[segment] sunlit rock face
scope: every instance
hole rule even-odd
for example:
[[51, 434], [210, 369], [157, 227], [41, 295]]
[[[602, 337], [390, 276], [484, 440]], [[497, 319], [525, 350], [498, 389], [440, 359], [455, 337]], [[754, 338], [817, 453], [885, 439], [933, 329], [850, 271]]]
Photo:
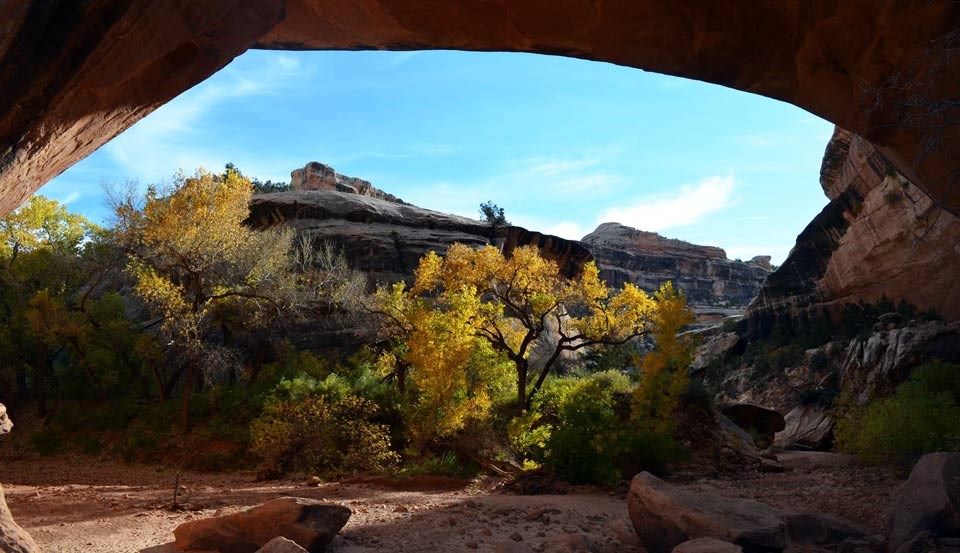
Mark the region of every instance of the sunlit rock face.
[[376, 188], [368, 181], [361, 179], [338, 174], [334, 168], [319, 162], [312, 161], [300, 169], [296, 169], [291, 172], [291, 188], [295, 191], [304, 191], [327, 190], [361, 195], [396, 203], [406, 203], [396, 197]]
[[960, 98], [960, 56], [950, 57], [942, 38], [960, 27], [960, 3], [946, 1], [906, 2], [879, 0], [868, 3], [748, 0], [634, 0], [578, 1], [492, 0], [481, 2], [414, 2], [403, 0], [219, 0], [96, 0], [52, 3], [23, 0], [0, 2], [0, 216], [7, 213], [43, 184], [164, 103], [203, 80], [250, 47], [277, 49], [447, 49], [538, 52], [597, 60], [706, 81], [787, 101], [869, 138], [897, 168], [953, 212], [960, 213], [960, 187], [942, 177], [960, 166], [960, 136], [947, 133], [935, 155], [920, 156], [926, 130], [903, 124], [903, 101], [919, 94], [932, 99]]
[[960, 220], [900, 174], [872, 144], [859, 136], [838, 128], [827, 146], [821, 171], [821, 184], [830, 202], [799, 236], [791, 254], [781, 267], [767, 279], [747, 313], [749, 332], [756, 337], [769, 332], [777, 320], [802, 322], [824, 317], [838, 321], [844, 304], [861, 301], [873, 303], [885, 295], [894, 301], [907, 300], [923, 310], [934, 309], [949, 319], [960, 319]]
[[250, 222], [256, 229], [285, 224], [317, 242], [327, 241], [343, 252], [351, 266], [366, 273], [372, 283], [381, 282], [387, 283], [411, 279], [421, 257], [430, 251], [445, 252], [450, 245], [457, 242], [472, 246], [480, 246], [493, 243], [502, 248], [507, 255], [517, 247], [534, 244], [544, 257], [556, 262], [563, 273], [571, 277], [580, 271], [585, 263], [592, 259], [588, 251], [577, 242], [512, 226], [497, 229], [495, 238], [491, 226], [480, 221], [353, 193], [324, 190], [255, 195], [252, 200]]
[[647, 291], [657, 290], [664, 282], [672, 281], [675, 287], [683, 291], [688, 301], [702, 318], [712, 315], [719, 317], [741, 313], [756, 296], [763, 281], [772, 270], [769, 257], [762, 256], [747, 262], [728, 260], [725, 251], [717, 247], [697, 245], [675, 239], [665, 238], [656, 233], [642, 231], [616, 223], [604, 223], [581, 240], [595, 258], [604, 280], [615, 287], [630, 282]]

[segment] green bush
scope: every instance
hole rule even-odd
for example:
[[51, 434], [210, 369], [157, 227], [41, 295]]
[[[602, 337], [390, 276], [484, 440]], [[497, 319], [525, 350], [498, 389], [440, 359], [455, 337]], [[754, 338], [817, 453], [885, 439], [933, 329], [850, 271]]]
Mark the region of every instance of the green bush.
[[615, 483], [620, 477], [619, 466], [630, 453], [630, 433], [629, 417], [621, 417], [622, 408], [618, 409], [617, 393], [626, 395], [631, 389], [630, 380], [626, 377], [611, 370], [579, 381], [559, 405], [558, 423], [547, 442], [550, 463], [560, 478], [579, 483]]
[[259, 470], [263, 477], [277, 477], [289, 471], [306, 472], [327, 476], [335, 476], [366, 471], [381, 471], [393, 467], [399, 458], [390, 448], [389, 428], [373, 421], [377, 415], [377, 405], [371, 401], [353, 396], [347, 396], [335, 401], [330, 401], [322, 397], [309, 397], [297, 400], [272, 399], [265, 407], [263, 415], [251, 424], [252, 452], [263, 461]]
[[556, 424], [546, 442], [545, 466], [553, 471], [559, 478], [576, 483], [614, 484], [640, 470], [659, 470], [677, 457], [679, 449], [671, 433], [653, 429], [662, 425], [646, 425], [631, 413], [632, 397], [635, 387], [627, 377], [614, 371], [595, 374], [575, 382], [561, 395]]
[[856, 454], [868, 462], [911, 462], [923, 454], [935, 451], [960, 451], [960, 366], [935, 362], [916, 367], [908, 381], [900, 385], [891, 396], [875, 399], [865, 406], [851, 407], [838, 422], [836, 432], [837, 448]]

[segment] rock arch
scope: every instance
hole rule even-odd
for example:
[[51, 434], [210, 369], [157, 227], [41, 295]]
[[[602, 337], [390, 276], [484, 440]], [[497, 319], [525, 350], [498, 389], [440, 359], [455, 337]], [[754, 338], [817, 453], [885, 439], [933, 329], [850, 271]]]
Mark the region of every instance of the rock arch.
[[[919, 91], [933, 98], [960, 99], [959, 57], [936, 51], [937, 40], [956, 32], [960, 24], [960, 5], [950, 0], [726, 0], [414, 0], [206, 0], [197, 3], [174, 0], [92, 0], [88, 2], [9, 0], [0, 5], [0, 215], [7, 213], [43, 184], [176, 95], [208, 77], [248, 48], [289, 49], [446, 49], [535, 52], [603, 61], [711, 82], [793, 103], [870, 139], [898, 169], [919, 184], [947, 209], [960, 214], [960, 188], [945, 178], [960, 165], [960, 136], [948, 135], [926, 156], [921, 149], [922, 132], [901, 124], [903, 101]], [[907, 83], [905, 90], [890, 83]]]

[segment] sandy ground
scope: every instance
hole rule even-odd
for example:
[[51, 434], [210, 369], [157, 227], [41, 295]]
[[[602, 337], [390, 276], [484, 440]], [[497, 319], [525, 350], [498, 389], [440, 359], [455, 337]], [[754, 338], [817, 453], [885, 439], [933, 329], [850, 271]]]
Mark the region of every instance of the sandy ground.
[[[230, 513], [285, 495], [315, 498], [343, 504], [354, 510], [352, 518], [328, 550], [335, 552], [428, 552], [493, 551], [500, 542], [520, 543], [540, 552], [561, 550], [560, 544], [589, 541], [598, 552], [642, 552], [629, 526], [624, 494], [586, 488], [571, 494], [519, 496], [501, 491], [494, 481], [461, 482], [442, 479], [427, 479], [393, 482], [382, 479], [358, 479], [311, 488], [298, 481], [256, 482], [252, 474], [182, 474], [182, 499], [196, 511], [172, 512], [164, 508], [171, 502], [176, 474], [169, 469], [80, 460], [30, 458], [3, 461], [0, 469], [9, 504], [18, 522], [28, 529], [46, 553], [128, 553], [172, 540], [172, 530], [184, 521]], [[783, 509], [826, 512], [880, 529], [903, 480], [889, 471], [874, 468], [810, 466], [804, 462], [781, 474], [750, 473], [684, 481], [682, 487], [762, 500]]]

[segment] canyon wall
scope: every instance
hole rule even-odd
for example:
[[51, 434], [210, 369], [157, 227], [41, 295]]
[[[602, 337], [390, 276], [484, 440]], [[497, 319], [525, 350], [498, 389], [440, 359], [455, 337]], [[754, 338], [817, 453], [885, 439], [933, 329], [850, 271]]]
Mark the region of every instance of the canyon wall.
[[728, 260], [721, 248], [696, 245], [613, 223], [605, 223], [578, 242], [511, 225], [495, 228], [481, 221], [422, 208], [401, 201], [361, 179], [338, 174], [332, 167], [312, 161], [305, 168], [294, 170], [291, 175], [293, 191], [258, 195], [252, 198], [250, 222], [256, 229], [286, 223], [298, 232], [319, 241], [326, 241], [343, 250], [350, 265], [369, 275], [372, 282], [393, 282], [411, 278], [420, 258], [430, 251], [444, 252], [455, 241], [470, 245], [496, 244], [507, 256], [517, 247], [533, 244], [543, 256], [556, 262], [562, 274], [575, 277], [587, 261], [596, 260], [604, 280], [616, 288], [628, 281], [651, 293], [669, 279], [684, 292], [703, 322], [741, 313], [756, 295], [762, 281], [772, 270], [767, 256], [745, 262]]
[[[938, 121], [954, 121], [960, 92], [958, 44], [960, 4], [950, 0], [917, 1], [879, 0], [848, 2], [741, 0], [627, 0], [581, 1], [494, 0], [468, 2], [388, 0], [93, 0], [82, 2], [45, 2], [10, 0], [0, 3], [0, 216], [5, 215], [52, 178], [161, 105], [214, 73], [250, 47], [299, 50], [436, 49], [533, 52], [597, 60], [710, 82], [790, 102], [867, 137], [901, 171], [949, 211], [960, 214], [960, 189], [950, 177], [960, 171], [960, 137], [955, 132], [937, 133]], [[932, 101], [917, 104], [914, 97]]]
[[885, 296], [893, 301], [906, 300], [923, 310], [933, 309], [952, 321], [960, 317], [960, 220], [903, 176], [869, 141], [837, 127], [826, 149], [821, 170], [821, 185], [830, 202], [798, 237], [796, 245], [782, 266], [768, 277], [747, 313], [748, 332], [753, 337], [767, 335], [778, 320], [798, 324], [824, 317], [838, 321], [844, 304], [859, 302], [873, 303]]
[[642, 231], [616, 223], [603, 223], [581, 241], [594, 257], [601, 271], [601, 277], [614, 287], [630, 281], [646, 291], [654, 291], [667, 281], [672, 281], [675, 287], [683, 291], [688, 301], [702, 321], [716, 320], [724, 316], [740, 314], [756, 296], [764, 280], [772, 271], [769, 257], [761, 256], [747, 262], [728, 260], [725, 251], [717, 247], [696, 245], [679, 240], [666, 238], [655, 233]]
[[480, 221], [353, 193], [323, 190], [254, 195], [250, 205], [251, 213], [249, 221], [256, 229], [285, 224], [316, 241], [327, 241], [342, 251], [351, 266], [367, 274], [372, 282], [395, 282], [411, 278], [422, 256], [431, 251], [443, 252], [455, 242], [476, 246], [495, 243], [508, 254], [517, 247], [532, 244], [537, 246], [543, 256], [556, 262], [564, 274], [572, 276], [579, 272], [584, 263], [592, 259], [588, 251], [576, 242], [511, 226], [498, 229], [494, 239], [491, 226]]

